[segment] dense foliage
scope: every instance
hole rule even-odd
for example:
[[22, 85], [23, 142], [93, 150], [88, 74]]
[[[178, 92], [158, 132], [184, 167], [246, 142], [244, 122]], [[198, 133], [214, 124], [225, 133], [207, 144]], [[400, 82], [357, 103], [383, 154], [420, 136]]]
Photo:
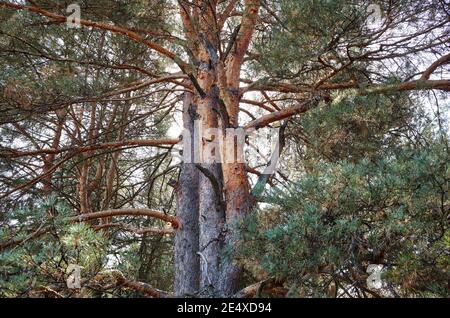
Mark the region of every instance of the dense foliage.
[[[450, 213], [449, 183], [450, 179], [450, 155], [448, 125], [437, 113], [431, 113], [430, 105], [416, 98], [408, 99], [403, 93], [387, 96], [344, 96], [331, 105], [323, 105], [307, 113], [288, 127], [289, 143], [284, 155], [289, 158], [281, 170], [291, 178], [279, 186], [266, 192], [263, 204], [239, 225], [242, 235], [237, 257], [248, 270], [250, 276], [267, 277], [282, 281], [288, 286], [291, 297], [322, 297], [326, 296], [361, 297], [373, 296], [378, 297], [449, 297], [450, 269], [449, 225]], [[382, 287], [377, 290], [367, 288], [367, 267], [371, 264], [382, 264]]]
[[372, 160], [365, 158], [355, 162], [340, 160], [333, 162], [315, 162], [313, 168], [287, 188], [272, 191], [268, 198], [269, 206], [247, 218], [240, 258], [254, 270], [261, 270], [272, 276], [288, 280], [293, 287], [292, 296], [318, 296], [329, 295], [330, 285], [341, 286], [346, 294], [374, 293], [365, 287], [368, 275], [365, 270], [369, 264], [383, 264], [383, 289], [375, 294], [397, 296], [435, 296], [448, 297], [450, 259], [449, 232], [449, 184], [450, 170], [448, 135], [441, 139], [429, 140], [426, 145], [414, 147], [407, 145], [384, 158]]

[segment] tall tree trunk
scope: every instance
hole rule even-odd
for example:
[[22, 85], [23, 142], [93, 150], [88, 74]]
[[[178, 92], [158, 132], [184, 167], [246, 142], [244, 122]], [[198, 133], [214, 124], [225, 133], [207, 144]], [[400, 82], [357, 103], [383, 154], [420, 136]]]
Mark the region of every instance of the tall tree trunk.
[[201, 170], [200, 175], [200, 186], [199, 190], [200, 200], [199, 212], [200, 234], [201, 276], [201, 290], [205, 296], [217, 296], [221, 294], [220, 287], [221, 253], [223, 246], [223, 227], [225, 223], [225, 208], [223, 201], [222, 189], [223, 179], [220, 160], [220, 150], [217, 143], [219, 136], [217, 135], [218, 121], [217, 114], [212, 110], [216, 105], [218, 97], [218, 91], [213, 86], [208, 93], [207, 97], [203, 98], [200, 103], [202, 124], [202, 129], [213, 129], [214, 134], [204, 133], [202, 141], [202, 150], [203, 154], [202, 161], [197, 167]]
[[[217, 1], [200, 2], [200, 6], [189, 6], [181, 4], [180, 12], [193, 59], [192, 64], [197, 65], [197, 73], [190, 76], [195, 91], [194, 102], [198, 107], [198, 114], [200, 133], [203, 137], [195, 150], [201, 152], [200, 161], [194, 166], [199, 170], [198, 197], [198, 208], [200, 272], [199, 296], [214, 297], [228, 297], [238, 291], [241, 271], [225, 250], [235, 246], [237, 235], [232, 229], [232, 225], [249, 211], [252, 206], [249, 185], [244, 162], [222, 163], [218, 160], [221, 156], [218, 140], [221, 131], [228, 127], [238, 127], [239, 102], [241, 97], [239, 88], [241, 67], [254, 30], [259, 8], [259, 0], [246, 0], [241, 26], [235, 38], [228, 43], [231, 50], [224, 55], [219, 54], [220, 43], [220, 28], [224, 26], [217, 22]], [[215, 129], [215, 136], [207, 133], [207, 129]], [[179, 202], [179, 209], [178, 213], [182, 213], [183, 202]], [[186, 275], [185, 271], [175, 275], [179, 278]], [[175, 286], [176, 294], [180, 294], [179, 287]], [[182, 247], [175, 242], [176, 249]], [[236, 151], [235, 148], [224, 151]], [[182, 197], [180, 200], [190, 200]], [[176, 269], [181, 269], [177, 263]], [[185, 223], [182, 216], [181, 223]]]
[[[189, 162], [182, 162], [181, 171], [177, 188], [177, 215], [182, 225], [176, 232], [174, 246], [174, 255], [175, 271], [174, 290], [176, 296], [183, 296], [196, 293], [199, 289], [200, 277], [199, 249], [199, 172], [192, 160], [194, 153], [194, 123], [196, 111], [196, 107], [193, 103], [193, 94], [188, 92], [184, 94], [183, 109], [183, 114], [184, 130], [189, 133], [184, 135], [183, 142], [186, 146], [183, 150], [184, 152], [183, 157]], [[189, 140], [184, 139], [189, 138]]]
[[[235, 248], [237, 240], [237, 234], [234, 225], [248, 213], [252, 207], [252, 203], [249, 186], [244, 163], [235, 163], [233, 164], [224, 164], [223, 170], [225, 183], [224, 185], [226, 200], [226, 218], [227, 228], [224, 245], [229, 248]], [[233, 261], [232, 257], [228, 257], [222, 261], [222, 265], [220, 281], [220, 288], [223, 296], [228, 296], [232, 295], [238, 291], [242, 272], [241, 268]]]

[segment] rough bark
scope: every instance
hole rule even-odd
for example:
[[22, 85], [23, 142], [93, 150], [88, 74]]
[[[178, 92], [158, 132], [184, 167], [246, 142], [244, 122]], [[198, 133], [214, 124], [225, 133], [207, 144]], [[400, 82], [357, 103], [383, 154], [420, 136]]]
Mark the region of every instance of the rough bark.
[[[248, 181], [244, 163], [234, 163], [232, 164], [224, 164], [223, 170], [225, 183], [224, 185], [226, 200], [226, 218], [227, 228], [224, 245], [229, 248], [233, 248], [236, 246], [237, 236], [236, 230], [233, 225], [237, 222], [249, 212], [253, 204], [252, 198], [250, 194], [250, 187]], [[222, 296], [232, 296], [239, 288], [239, 284], [242, 272], [241, 268], [234, 262], [232, 256], [228, 256], [222, 260], [222, 267], [220, 275], [220, 288]]]
[[[206, 134], [203, 137], [201, 141], [202, 145], [201, 153], [202, 151], [200, 166], [202, 172], [200, 172], [199, 195], [199, 213], [200, 235], [199, 239], [200, 249], [199, 253], [201, 257], [200, 290], [203, 296], [209, 297], [221, 295], [220, 285], [220, 278], [221, 262], [220, 258], [223, 245], [223, 240], [222, 235], [225, 222], [225, 214], [222, 195], [222, 183], [223, 185], [222, 166], [218, 159], [220, 156], [218, 144], [216, 144], [218, 136]], [[211, 128], [218, 128], [218, 122], [217, 113], [213, 110], [217, 108], [218, 96], [218, 91], [214, 84], [216, 79], [215, 68], [206, 68], [200, 82], [207, 95], [205, 98], [197, 98], [199, 106], [199, 114], [201, 121], [201, 131]]]
[[[221, 293], [220, 287], [221, 253], [223, 246], [223, 226], [225, 222], [225, 216], [223, 208], [220, 204], [220, 199], [211, 184], [211, 180], [205, 175], [201, 173], [200, 178], [200, 239], [201, 272], [200, 289], [203, 296], [211, 297], [212, 296], [219, 296]], [[218, 180], [222, 180], [221, 172], [221, 168], [219, 164], [202, 164], [202, 167], [206, 169]]]
[[182, 163], [180, 176], [178, 185], [176, 189], [177, 193], [177, 216], [183, 226], [176, 233], [174, 243], [174, 265], [175, 269], [174, 286], [175, 296], [183, 296], [196, 293], [199, 289], [200, 275], [199, 248], [199, 199], [198, 195], [199, 181], [198, 171], [191, 159], [194, 151], [194, 123], [196, 111], [192, 93], [185, 93], [183, 104], [183, 115], [184, 129], [190, 134], [184, 136], [183, 140], [185, 147], [184, 152], [190, 152], [183, 154], [187, 162]]
[[[236, 37], [231, 40], [225, 56], [219, 57], [219, 42], [213, 27], [216, 17], [216, 2], [212, 2], [210, 6], [205, 6], [202, 11], [202, 19], [192, 24], [199, 13], [197, 9], [181, 5], [181, 14], [186, 35], [198, 66], [193, 83], [196, 89], [195, 102], [198, 107], [198, 116], [200, 123], [201, 133], [204, 137], [201, 141], [203, 147], [201, 159], [198, 165], [200, 171], [199, 184], [199, 218], [200, 292], [203, 297], [231, 296], [238, 290], [241, 271], [229, 256], [224, 255], [225, 248], [233, 247], [236, 239], [236, 233], [232, 232], [230, 225], [248, 212], [252, 204], [244, 162], [221, 163], [217, 160], [221, 157], [220, 150], [217, 141], [219, 137], [203, 133], [208, 129], [238, 127], [239, 101], [241, 97], [239, 90], [239, 82], [241, 67], [255, 27], [259, 6], [259, 0], [246, 0], [241, 26], [236, 30]], [[224, 151], [233, 151], [236, 149], [227, 149]]]
[[[239, 80], [242, 64], [254, 31], [260, 5], [260, 0], [246, 0], [244, 13], [241, 25], [236, 41], [234, 52], [228, 56], [225, 67], [225, 78], [226, 88], [221, 91], [224, 98], [232, 127], [238, 127], [239, 121], [239, 105], [241, 97], [239, 91]], [[237, 234], [233, 229], [233, 225], [249, 212], [253, 205], [253, 201], [250, 192], [250, 187], [246, 172], [245, 163], [241, 162], [223, 164], [224, 187], [226, 202], [226, 216], [227, 230], [224, 243], [225, 247], [234, 248], [236, 244]], [[220, 284], [221, 296], [230, 296], [238, 291], [242, 271], [240, 267], [234, 263], [232, 257], [227, 257], [222, 260], [222, 266], [220, 276]]]

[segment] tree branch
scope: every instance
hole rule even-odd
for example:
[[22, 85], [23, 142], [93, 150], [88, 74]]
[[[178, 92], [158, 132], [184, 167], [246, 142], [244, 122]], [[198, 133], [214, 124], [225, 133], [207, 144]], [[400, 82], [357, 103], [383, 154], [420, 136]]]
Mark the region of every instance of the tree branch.
[[323, 99], [323, 96], [318, 96], [299, 104], [295, 106], [284, 109], [280, 111], [273, 112], [269, 114], [261, 116], [261, 117], [248, 123], [244, 128], [248, 130], [253, 128], [258, 129], [266, 126], [274, 122], [282, 120], [307, 111], [312, 108], [316, 107], [319, 101]]
[[90, 213], [77, 215], [72, 217], [67, 218], [67, 221], [72, 222], [81, 222], [96, 219], [117, 216], [146, 216], [156, 218], [170, 223], [174, 229], [178, 229], [181, 225], [178, 219], [174, 216], [168, 215], [162, 212], [152, 210], [148, 209], [118, 209], [116, 210], [108, 210]]
[[421, 77], [421, 80], [428, 80], [431, 75], [436, 69], [442, 65], [446, 64], [450, 62], [450, 53], [448, 54], [443, 56], [430, 65], [424, 72]]
[[265, 291], [271, 294], [279, 296], [285, 296], [288, 291], [283, 286], [283, 282], [277, 280], [273, 278], [268, 279], [264, 280], [251, 285], [244, 288], [235, 294], [234, 294], [232, 298], [247, 298], [260, 297], [261, 291]]
[[[98, 29], [110, 31], [116, 33], [125, 35], [132, 40], [136, 42], [145, 44], [146, 46], [162, 55], [167, 57], [177, 64], [184, 73], [188, 73], [189, 65], [181, 60], [176, 54], [161, 46], [153, 42], [146, 39], [137, 33], [131, 30], [126, 28], [105, 23], [80, 19], [80, 23], [81, 25]], [[59, 23], [64, 23], [67, 21], [67, 17], [60, 15], [51, 12], [36, 6], [27, 6], [3, 2], [0, 2], [0, 7], [18, 10], [24, 10], [39, 14]]]
[[96, 279], [101, 280], [108, 276], [112, 276], [116, 283], [116, 286], [129, 288], [141, 293], [149, 296], [153, 298], [169, 298], [174, 296], [172, 294], [155, 288], [146, 283], [134, 281], [127, 279], [123, 274], [123, 273], [118, 270], [108, 270], [97, 274]]
[[[339, 88], [342, 89], [347, 89], [356, 88], [354, 95], [358, 95], [360, 96], [372, 94], [382, 94], [386, 93], [419, 90], [437, 89], [446, 91], [450, 91], [450, 80], [445, 79], [443, 80], [417, 80], [406, 82], [391, 84], [386, 84], [372, 85], [365, 87], [358, 88], [356, 83]], [[245, 127], [246, 129], [259, 128], [264, 127], [274, 122], [291, 117], [297, 114], [303, 113], [315, 107], [324, 96], [319, 96], [292, 107], [286, 108], [280, 111], [265, 115], [248, 123]], [[294, 93], [304, 92], [306, 88], [300, 88], [294, 85], [287, 84], [279, 85], [280, 91]], [[267, 86], [265, 86], [266, 91], [271, 89]], [[277, 90], [277, 86], [273, 86], [273, 90]]]
[[28, 156], [34, 156], [44, 154], [57, 154], [65, 152], [70, 152], [73, 154], [77, 154], [96, 150], [120, 148], [132, 146], [151, 146], [174, 145], [179, 143], [179, 139], [155, 139], [153, 140], [133, 140], [114, 142], [105, 143], [99, 144], [93, 144], [80, 147], [66, 147], [57, 149], [55, 148], [47, 148], [38, 150], [28, 151], [22, 151], [9, 148], [4, 148], [0, 147], [0, 157], [13, 158], [23, 157]]

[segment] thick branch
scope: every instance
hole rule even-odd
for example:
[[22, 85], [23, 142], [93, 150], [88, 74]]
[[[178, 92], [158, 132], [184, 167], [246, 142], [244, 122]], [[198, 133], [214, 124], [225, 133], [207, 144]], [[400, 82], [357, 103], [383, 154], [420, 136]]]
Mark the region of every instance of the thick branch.
[[218, 26], [219, 30], [222, 30], [226, 20], [228, 19], [235, 8], [239, 0], [231, 0], [227, 6], [220, 15], [218, 21]]
[[141, 293], [149, 296], [155, 298], [168, 298], [172, 297], [172, 294], [155, 288], [146, 283], [134, 281], [127, 279], [123, 274], [123, 273], [117, 270], [110, 270], [103, 272], [99, 273], [96, 277], [97, 280], [101, 280], [108, 276], [112, 276], [115, 281], [117, 286], [129, 288]]
[[[415, 80], [413, 81], [405, 82], [401, 83], [373, 85], [356, 89], [354, 95], [382, 94], [387, 93], [419, 90], [438, 89], [448, 91], [450, 91], [450, 80]], [[264, 127], [274, 122], [291, 117], [297, 114], [303, 113], [316, 106], [323, 97], [315, 97], [313, 99], [285, 109], [262, 116], [259, 118], [248, 123], [245, 127], [246, 129], [259, 128]], [[284, 84], [280, 87], [283, 92], [288, 92], [295, 93], [305, 90], [294, 85]], [[357, 82], [353, 85], [357, 86]], [[345, 88], [353, 88], [349, 86]], [[272, 88], [276, 90], [275, 87]]]
[[420, 90], [437, 89], [446, 91], [450, 91], [450, 80], [443, 79], [445, 80], [416, 80], [412, 81], [393, 84], [385, 85], [386, 84], [367, 86], [369, 87], [359, 89], [357, 92], [357, 95], [378, 94], [393, 92], [409, 91], [416, 90]]
[[272, 278], [269, 279], [264, 280], [251, 285], [244, 288], [235, 294], [234, 293], [233, 298], [248, 298], [261, 297], [260, 295], [263, 291], [272, 295], [275, 295], [279, 297], [284, 297], [288, 292], [283, 286], [283, 281], [278, 281]]
[[322, 98], [321, 96], [319, 97], [315, 97], [310, 100], [308, 100], [293, 107], [287, 108], [280, 111], [273, 112], [269, 114], [262, 116], [259, 118], [248, 123], [245, 127], [245, 129], [254, 129], [252, 128], [258, 129], [266, 126], [271, 123], [285, 119], [304, 112], [316, 106]]
[[148, 209], [119, 209], [115, 210], [107, 210], [98, 212], [83, 214], [77, 216], [69, 217], [66, 221], [73, 222], [81, 222], [95, 219], [111, 217], [116, 216], [146, 216], [155, 218], [171, 223], [172, 227], [176, 229], [180, 227], [180, 221], [175, 217], [161, 212]]
[[430, 65], [424, 72], [421, 77], [421, 80], [428, 80], [431, 75], [436, 69], [442, 65], [446, 64], [450, 62], [450, 53], [448, 54], [443, 56]]
[[[169, 58], [177, 64], [183, 72], [187, 72], [189, 66], [179, 58], [176, 54], [161, 46], [153, 42], [146, 39], [137, 33], [131, 30], [126, 28], [105, 23], [80, 19], [80, 23], [81, 25], [98, 29], [110, 31], [116, 33], [125, 35], [132, 40], [136, 42], [145, 44], [148, 47], [164, 56]], [[0, 2], [0, 7], [18, 10], [24, 10], [39, 14], [49, 18], [55, 22], [64, 23], [67, 21], [67, 17], [53, 13], [36, 6], [27, 6], [9, 3]]]
[[[65, 222], [80, 222], [114, 216], [147, 216], [157, 218], [170, 223], [174, 229], [178, 229], [181, 225], [179, 221], [176, 217], [162, 213], [162, 212], [145, 209], [123, 209], [119, 210], [108, 210], [80, 215], [66, 218]], [[123, 223], [110, 223], [101, 225], [94, 227], [97, 229], [112, 227], [119, 227], [125, 230], [139, 234], [150, 233], [161, 235], [172, 234], [174, 230], [168, 229], [146, 228], [139, 229], [131, 227]], [[0, 251], [16, 246], [37, 238], [49, 232], [53, 228], [50, 226], [40, 226], [39, 228], [25, 238], [21, 239], [12, 239], [2, 243], [0, 241]]]
[[243, 93], [253, 91], [261, 91], [261, 90], [285, 93], [301, 93], [317, 91], [324, 91], [341, 90], [356, 89], [358, 95], [364, 95], [372, 93], [382, 93], [400, 91], [436, 89], [450, 91], [450, 80], [446, 79], [441, 80], [417, 80], [393, 84], [376, 84], [363, 87], [357, 82], [353, 81], [338, 83], [326, 83], [316, 88], [285, 83], [270, 83], [262, 81], [253, 83], [248, 86], [240, 89]]

